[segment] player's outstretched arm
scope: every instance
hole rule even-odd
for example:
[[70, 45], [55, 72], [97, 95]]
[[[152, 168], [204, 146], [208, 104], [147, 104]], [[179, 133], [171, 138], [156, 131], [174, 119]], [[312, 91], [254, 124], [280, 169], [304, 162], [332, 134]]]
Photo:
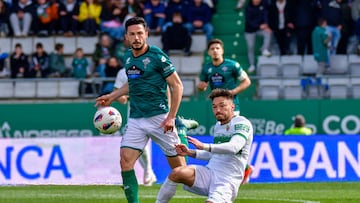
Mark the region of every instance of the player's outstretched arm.
[[121, 87], [122, 88], [117, 89], [110, 93], [96, 98], [96, 102], [95, 106], [109, 106], [112, 102], [113, 101], [117, 99], [119, 97], [128, 94], [129, 90], [128, 86], [128, 82]]

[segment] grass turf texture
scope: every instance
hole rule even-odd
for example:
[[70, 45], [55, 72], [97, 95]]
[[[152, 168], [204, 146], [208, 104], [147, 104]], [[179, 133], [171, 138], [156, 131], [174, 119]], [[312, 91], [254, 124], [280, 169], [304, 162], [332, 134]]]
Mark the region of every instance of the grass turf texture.
[[[241, 187], [235, 203], [284, 203], [288, 202], [307, 203], [351, 203], [360, 202], [360, 182], [351, 183], [347, 182], [343, 183], [338, 182], [336, 183], [288, 183], [266, 184], [248, 184]], [[109, 185], [109, 186], [102, 185], [82, 186], [68, 186], [47, 185], [45, 186], [0, 186], [0, 202], [3, 203], [77, 203], [127, 203], [124, 194], [120, 186]], [[206, 198], [185, 191], [179, 186], [175, 198], [170, 201], [170, 203], [185, 203], [204, 202]], [[140, 186], [140, 203], [151, 203], [155, 202], [156, 195], [161, 185], [156, 185], [151, 187]]]

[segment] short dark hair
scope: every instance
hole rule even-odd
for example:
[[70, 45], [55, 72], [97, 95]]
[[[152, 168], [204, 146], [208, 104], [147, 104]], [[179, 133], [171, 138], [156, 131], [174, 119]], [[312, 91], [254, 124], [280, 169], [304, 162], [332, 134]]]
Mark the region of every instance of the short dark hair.
[[22, 48], [22, 45], [20, 43], [16, 43], [15, 46], [15, 48]]
[[63, 45], [65, 44], [60, 43], [56, 43], [55, 46], [55, 50], [58, 51], [65, 46]]
[[214, 98], [220, 97], [224, 97], [228, 99], [233, 100], [234, 97], [232, 93], [229, 90], [217, 88], [213, 90], [212, 90], [209, 96], [210, 99], [213, 100], [214, 100]]
[[144, 26], [145, 29], [147, 29], [147, 24], [145, 20], [143, 19], [145, 18], [140, 17], [136, 17], [138, 16], [131, 18], [126, 21], [125, 26], [126, 31], [127, 31], [129, 26], [134, 25], [140, 24]]
[[222, 40], [217, 38], [213, 39], [212, 39], [208, 42], [207, 49], [208, 51], [210, 47], [210, 46], [214, 44], [220, 44], [223, 49], [224, 45], [224, 44]]
[[43, 44], [39, 42], [36, 44], [36, 48], [43, 48]]
[[302, 115], [297, 115], [295, 118], [294, 122], [294, 126], [297, 127], [304, 127], [306, 122], [304, 116]]

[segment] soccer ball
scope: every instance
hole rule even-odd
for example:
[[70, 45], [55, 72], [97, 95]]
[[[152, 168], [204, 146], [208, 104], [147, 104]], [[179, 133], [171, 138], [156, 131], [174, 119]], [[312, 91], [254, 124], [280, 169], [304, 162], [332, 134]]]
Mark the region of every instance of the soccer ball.
[[122, 122], [122, 117], [118, 110], [113, 107], [109, 106], [105, 106], [107, 107], [102, 107], [97, 110], [95, 114], [93, 119], [93, 123], [96, 129], [98, 129], [100, 133], [107, 134], [112, 134], [119, 130], [121, 126]]

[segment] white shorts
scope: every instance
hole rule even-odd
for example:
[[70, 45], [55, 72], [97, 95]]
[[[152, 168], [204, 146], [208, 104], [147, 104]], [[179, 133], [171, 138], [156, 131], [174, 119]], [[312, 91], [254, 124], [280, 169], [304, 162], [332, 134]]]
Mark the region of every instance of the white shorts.
[[218, 174], [218, 175], [211, 170], [206, 166], [192, 165], [195, 169], [195, 182], [191, 187], [184, 185], [184, 190], [194, 193], [199, 195], [208, 196], [207, 201], [219, 203], [230, 203], [234, 201], [238, 193], [239, 185], [232, 182], [224, 178], [224, 174]]
[[158, 144], [166, 156], [176, 156], [177, 154], [175, 150], [175, 144], [179, 144], [180, 140], [175, 127], [173, 132], [164, 133], [162, 127], [160, 127], [161, 123], [163, 122], [167, 115], [166, 113], [159, 115], [147, 118], [128, 118], [127, 128], [121, 142], [121, 147], [125, 147], [135, 149], [142, 151], [148, 142], [150, 137], [153, 141]]

